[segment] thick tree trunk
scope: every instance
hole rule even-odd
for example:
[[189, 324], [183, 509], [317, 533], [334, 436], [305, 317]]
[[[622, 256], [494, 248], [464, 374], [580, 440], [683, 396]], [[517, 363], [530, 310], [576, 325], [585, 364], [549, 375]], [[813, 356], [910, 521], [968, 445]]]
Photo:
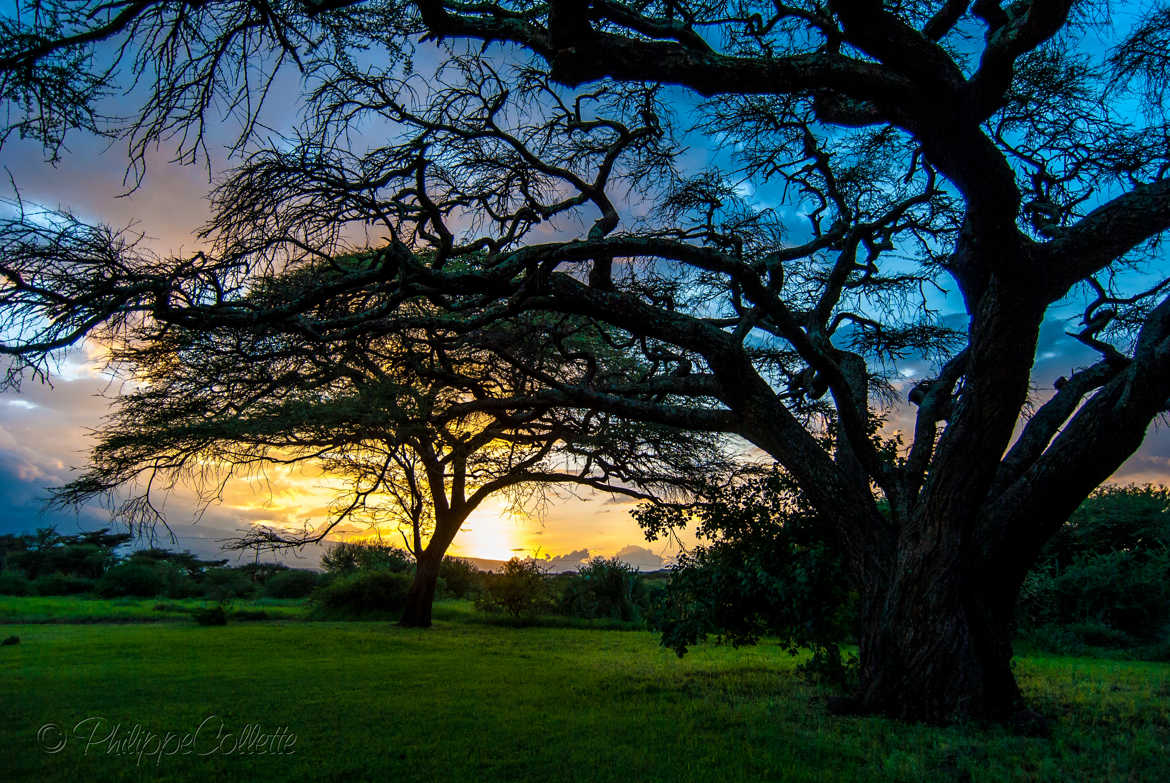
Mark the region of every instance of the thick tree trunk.
[[[1014, 575], [977, 573], [964, 565], [962, 556], [918, 557], [903, 551], [888, 584], [869, 587], [863, 601], [860, 647], [860, 688], [854, 707], [860, 711], [931, 723], [946, 723], [965, 719], [1004, 721], [1028, 716], [1011, 668], [1014, 610], [1020, 582]], [[1025, 726], [1028, 731], [1044, 730]]]
[[398, 624], [403, 626], [424, 628], [432, 626], [432, 607], [435, 595], [440, 563], [443, 556], [443, 552], [435, 553], [428, 548], [418, 560], [414, 579], [408, 592], [405, 609]]

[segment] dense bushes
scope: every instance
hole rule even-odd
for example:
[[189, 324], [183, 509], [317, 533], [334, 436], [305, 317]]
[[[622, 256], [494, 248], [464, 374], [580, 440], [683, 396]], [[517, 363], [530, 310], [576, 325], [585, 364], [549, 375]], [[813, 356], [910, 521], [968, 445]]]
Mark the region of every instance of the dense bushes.
[[95, 579], [57, 573], [39, 576], [32, 584], [35, 592], [40, 595], [68, 595], [92, 592], [95, 586]]
[[321, 565], [326, 572], [331, 573], [347, 574], [357, 571], [378, 570], [404, 573], [412, 571], [415, 566], [415, 558], [408, 552], [391, 546], [358, 542], [344, 542], [333, 545], [322, 558]]
[[319, 578], [315, 572], [301, 569], [288, 569], [276, 572], [269, 577], [264, 586], [264, 591], [266, 595], [273, 598], [288, 599], [304, 598], [311, 594], [318, 582]]
[[686, 507], [643, 505], [634, 514], [650, 540], [697, 523], [696, 536], [703, 543], [683, 555], [672, 569], [668, 586], [655, 607], [652, 622], [662, 632], [662, 644], [683, 655], [690, 646], [710, 636], [738, 645], [756, 643], [764, 634], [775, 635], [793, 654], [801, 647], [813, 650], [813, 659], [803, 670], [841, 680], [847, 671], [837, 643], [850, 638], [852, 599], [842, 558], [826, 538], [826, 527], [789, 477], [775, 471], [771, 475], [712, 492], [705, 500]]
[[95, 585], [95, 592], [102, 597], [152, 597], [164, 594], [167, 583], [167, 575], [164, 569], [156, 565], [143, 562], [126, 562], [114, 566], [106, 571]]
[[606, 559], [598, 557], [591, 560], [575, 575], [565, 581], [558, 602], [558, 612], [564, 615], [589, 619], [605, 618], [630, 622], [641, 621], [649, 607], [650, 596], [645, 580], [635, 568], [617, 559]]
[[22, 596], [31, 594], [33, 591], [32, 583], [22, 573], [14, 571], [2, 571], [0, 574], [0, 595]]
[[457, 598], [470, 598], [475, 596], [480, 590], [482, 586], [482, 573], [471, 563], [463, 559], [448, 557], [444, 557], [440, 565], [439, 575], [443, 588], [441, 592], [445, 596]]
[[550, 585], [540, 564], [536, 561], [513, 558], [505, 564], [502, 573], [483, 575], [483, 592], [476, 599], [476, 608], [491, 612], [504, 612], [514, 617], [529, 617], [550, 610], [554, 604]]
[[1018, 607], [1019, 629], [1042, 647], [1075, 653], [1080, 646], [1122, 647], [1155, 642], [1165, 637], [1170, 619], [1170, 492], [1163, 487], [1104, 487], [1085, 501], [1046, 546], [1038, 562], [1025, 580]]
[[357, 570], [351, 573], [339, 576], [318, 587], [312, 594], [311, 599], [323, 613], [330, 615], [357, 616], [397, 612], [403, 610], [412, 578], [410, 574], [385, 570]]

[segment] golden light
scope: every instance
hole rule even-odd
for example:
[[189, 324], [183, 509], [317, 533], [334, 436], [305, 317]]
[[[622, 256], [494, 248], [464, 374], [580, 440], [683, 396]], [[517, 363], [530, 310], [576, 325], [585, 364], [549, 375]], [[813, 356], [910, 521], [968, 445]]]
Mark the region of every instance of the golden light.
[[504, 502], [489, 501], [473, 512], [455, 538], [450, 553], [454, 555], [506, 561], [513, 557], [523, 557], [532, 553], [526, 541], [526, 528], [531, 524], [526, 518], [509, 513]]

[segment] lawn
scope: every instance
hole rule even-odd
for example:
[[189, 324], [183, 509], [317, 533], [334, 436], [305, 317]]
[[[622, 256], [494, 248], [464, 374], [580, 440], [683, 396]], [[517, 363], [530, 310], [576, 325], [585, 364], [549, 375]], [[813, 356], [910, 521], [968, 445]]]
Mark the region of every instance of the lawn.
[[[6, 780], [170, 780], [589, 781], [841, 781], [1168, 780], [1170, 772], [1170, 664], [1030, 657], [1017, 662], [1021, 681], [1034, 704], [1057, 718], [1051, 740], [1016, 737], [1003, 730], [972, 725], [938, 729], [869, 718], [839, 718], [825, 711], [825, 693], [793, 676], [794, 660], [774, 646], [738, 649], [702, 645], [680, 661], [647, 632], [543, 627], [516, 628], [473, 622], [457, 603], [438, 608], [436, 627], [426, 631], [400, 629], [388, 623], [255, 622], [208, 628], [177, 621], [146, 624], [27, 624], [0, 626], [0, 636], [20, 635], [20, 645], [0, 647], [1, 777]], [[50, 722], [68, 733], [65, 747], [50, 755], [38, 745], [38, 730]], [[48, 727], [39, 742], [59, 744], [61, 733]], [[170, 732], [165, 754], [157, 747]]]
[[[214, 606], [214, 602], [200, 598], [178, 599], [138, 598], [124, 598], [108, 599], [73, 596], [45, 596], [33, 597], [0, 595], [0, 624], [114, 622], [157, 622], [189, 619], [192, 609]], [[289, 619], [302, 617], [306, 612], [305, 601], [297, 600], [261, 598], [234, 600], [227, 604], [228, 612], [265, 613], [267, 619]]]

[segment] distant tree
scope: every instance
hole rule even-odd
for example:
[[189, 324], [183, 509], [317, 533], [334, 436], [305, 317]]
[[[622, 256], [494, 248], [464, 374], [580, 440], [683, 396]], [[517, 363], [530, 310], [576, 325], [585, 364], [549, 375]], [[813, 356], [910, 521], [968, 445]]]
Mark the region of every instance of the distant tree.
[[264, 584], [264, 594], [270, 597], [292, 599], [308, 597], [316, 587], [320, 580], [318, 572], [302, 569], [286, 569], [274, 573]]
[[538, 560], [513, 558], [505, 563], [501, 572], [485, 575], [483, 591], [476, 600], [477, 607], [486, 611], [504, 611], [514, 618], [529, 617], [553, 608], [553, 597], [548, 578]]
[[321, 564], [326, 572], [344, 574], [359, 570], [383, 570], [402, 573], [408, 572], [414, 568], [414, 557], [404, 550], [395, 547], [365, 542], [341, 542], [331, 546], [322, 557]]
[[[643, 498], [695, 483], [696, 476], [727, 469], [722, 441], [669, 427], [618, 421], [602, 413], [561, 409], [542, 401], [490, 407], [491, 400], [524, 394], [534, 382], [491, 351], [461, 338], [403, 324], [379, 335], [363, 331], [327, 348], [312, 336], [273, 331], [218, 333], [175, 327], [162, 340], [132, 340], [115, 350], [114, 361], [152, 379], [149, 385], [117, 397], [93, 453], [91, 468], [56, 493], [56, 502], [67, 506], [118, 496], [115, 515], [139, 531], [167, 522], [154, 504], [152, 493], [185, 481], [197, 488], [204, 503], [216, 502], [232, 477], [274, 465], [309, 463], [346, 482], [328, 522], [299, 531], [256, 527], [233, 543], [234, 548], [288, 548], [321, 541], [342, 521], [365, 521], [376, 531], [397, 529], [418, 566], [401, 623], [427, 627], [442, 559], [466, 518], [494, 494], [537, 503], [552, 484], [576, 485]], [[249, 299], [280, 307], [314, 293], [312, 286], [380, 263], [374, 255], [358, 252], [297, 269], [250, 291]], [[525, 344], [529, 334], [518, 328], [501, 328], [494, 337], [556, 375], [571, 358], [571, 351], [603, 341], [597, 330], [562, 319], [558, 347]], [[321, 315], [359, 314], [386, 304], [363, 293], [323, 302]], [[362, 568], [366, 559], [391, 554], [389, 548], [340, 548], [337, 568], [351, 555]], [[642, 370], [614, 347], [600, 366], [613, 373]]]
[[649, 605], [649, 593], [644, 579], [637, 569], [620, 560], [595, 557], [583, 565], [576, 574], [565, 580], [558, 601], [558, 610], [565, 615], [587, 618], [606, 618], [630, 622], [642, 620]]
[[43, 528], [32, 534], [10, 538], [5, 544], [4, 559], [8, 567], [20, 570], [30, 579], [55, 574], [93, 579], [99, 578], [118, 558], [117, 549], [128, 542], [133, 536], [123, 533], [111, 533], [108, 528], [71, 535], [60, 534], [53, 528]]
[[340, 575], [337, 579], [320, 583], [310, 596], [311, 600], [325, 616], [358, 617], [391, 613], [401, 613], [405, 609], [409, 596], [412, 579], [408, 573], [374, 569], [370, 570], [358, 570]]
[[444, 594], [456, 598], [470, 598], [482, 588], [483, 574], [476, 566], [467, 560], [462, 558], [447, 556], [443, 560], [440, 566], [439, 577], [444, 583]]

